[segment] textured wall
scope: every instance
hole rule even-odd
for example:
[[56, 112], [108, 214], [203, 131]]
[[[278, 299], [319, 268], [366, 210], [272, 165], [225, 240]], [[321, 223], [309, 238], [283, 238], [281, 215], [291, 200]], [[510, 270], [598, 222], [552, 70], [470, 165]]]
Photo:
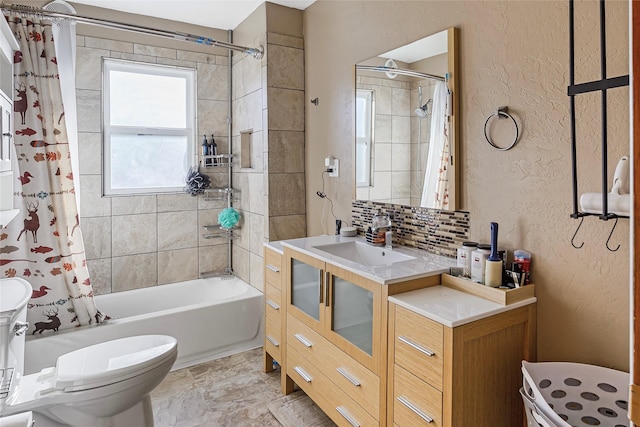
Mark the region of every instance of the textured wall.
[[[538, 299], [538, 360], [565, 360], [599, 364], [619, 369], [629, 369], [629, 221], [621, 220], [612, 236], [612, 246], [622, 245], [615, 254], [604, 247], [613, 223], [587, 217], [577, 239], [586, 243], [579, 251], [569, 243], [579, 221], [571, 219], [570, 119], [566, 90], [568, 83], [568, 7], [565, 1], [492, 1], [420, 2], [380, 1], [339, 2], [319, 0], [304, 12], [307, 99], [319, 97], [320, 105], [308, 107], [306, 115], [307, 194], [313, 194], [322, 187], [321, 174], [324, 156], [333, 155], [341, 160], [341, 177], [328, 181], [325, 190], [334, 203], [334, 213], [341, 218], [349, 218], [353, 189], [354, 63], [454, 25], [460, 29], [460, 59], [459, 85], [461, 105], [461, 208], [470, 211], [472, 240], [487, 241], [491, 220], [500, 223], [500, 244], [509, 250], [524, 248], [533, 253], [533, 273]], [[577, 101], [579, 150], [578, 155], [580, 192], [600, 190], [600, 95], [584, 95]], [[576, 83], [599, 78], [597, 2], [577, 2]], [[628, 2], [611, 1], [607, 3], [608, 70], [611, 77], [628, 73]], [[609, 157], [610, 177], [619, 157], [629, 152], [628, 87], [609, 92]], [[483, 125], [489, 113], [507, 104], [521, 126], [521, 139], [517, 147], [507, 152], [494, 151], [484, 140]], [[307, 198], [308, 235], [321, 234], [322, 199]], [[492, 132], [497, 143], [507, 142], [513, 130], [500, 123]]]

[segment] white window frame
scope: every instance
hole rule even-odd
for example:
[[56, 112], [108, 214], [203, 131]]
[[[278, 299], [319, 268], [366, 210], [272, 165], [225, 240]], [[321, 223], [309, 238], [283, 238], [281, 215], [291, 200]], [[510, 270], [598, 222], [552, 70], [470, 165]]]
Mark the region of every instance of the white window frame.
[[369, 187], [373, 184], [371, 177], [372, 173], [374, 130], [374, 121], [373, 117], [374, 105], [374, 91], [366, 89], [357, 89], [356, 94], [357, 101], [363, 98], [365, 105], [364, 111], [359, 111], [356, 106], [356, 121], [361, 123], [366, 131], [366, 135], [360, 136], [356, 134], [356, 169], [356, 187]]
[[[143, 194], [159, 194], [181, 192], [185, 184], [173, 187], [132, 187], [125, 189], [117, 189], [111, 188], [111, 135], [121, 133], [128, 134], [133, 133], [142, 135], [177, 136], [187, 136], [187, 152], [188, 166], [194, 167], [196, 163], [195, 143], [196, 139], [196, 69], [188, 68], [106, 58], [103, 58], [103, 108], [102, 112], [103, 120], [103, 196], [110, 196]], [[185, 128], [154, 128], [139, 126], [132, 126], [110, 125], [110, 71], [120, 71], [144, 74], [185, 78], [187, 84], [186, 101], [186, 112], [187, 116]]]

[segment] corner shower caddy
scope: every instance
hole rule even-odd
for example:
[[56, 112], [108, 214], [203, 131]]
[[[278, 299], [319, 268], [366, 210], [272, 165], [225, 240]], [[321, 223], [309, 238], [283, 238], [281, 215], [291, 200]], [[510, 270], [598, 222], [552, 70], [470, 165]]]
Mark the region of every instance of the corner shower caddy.
[[[617, 251], [620, 246], [614, 249], [609, 246], [609, 242], [617, 224], [619, 218], [629, 218], [629, 217], [608, 212], [608, 191], [607, 148], [607, 90], [625, 86], [629, 86], [629, 75], [607, 78], [606, 59], [605, 0], [600, 0], [599, 4], [600, 14], [600, 45], [601, 79], [575, 85], [575, 73], [574, 0], [569, 0], [569, 43], [570, 61], [568, 95], [570, 99], [571, 137], [572, 167], [573, 212], [570, 216], [575, 219], [580, 218], [580, 222], [570, 243], [577, 249], [581, 248], [585, 244], [576, 245], [575, 238], [586, 216], [597, 216], [602, 220], [616, 219], [605, 246], [611, 251]], [[575, 98], [578, 94], [601, 91], [602, 119], [602, 213], [594, 213], [580, 212], [578, 208], [578, 197], [576, 139]]]

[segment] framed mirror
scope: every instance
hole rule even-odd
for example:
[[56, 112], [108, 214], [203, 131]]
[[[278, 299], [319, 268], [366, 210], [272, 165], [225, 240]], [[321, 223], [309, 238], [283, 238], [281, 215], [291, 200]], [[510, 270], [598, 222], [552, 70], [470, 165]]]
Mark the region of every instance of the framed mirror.
[[458, 210], [459, 181], [458, 176], [458, 136], [459, 98], [456, 83], [458, 62], [457, 51], [458, 29], [453, 27], [358, 63], [355, 67], [356, 92], [355, 153], [355, 199], [447, 210]]

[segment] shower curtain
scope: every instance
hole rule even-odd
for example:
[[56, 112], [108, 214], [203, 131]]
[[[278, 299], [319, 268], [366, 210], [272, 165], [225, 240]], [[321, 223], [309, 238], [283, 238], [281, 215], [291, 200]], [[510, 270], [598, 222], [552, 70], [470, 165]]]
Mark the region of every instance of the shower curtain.
[[18, 217], [1, 231], [2, 256], [0, 263], [3, 277], [21, 277], [30, 282], [33, 288], [32, 297], [28, 304], [28, 318], [32, 326], [38, 322], [37, 330], [41, 333], [100, 322], [103, 316], [96, 308], [86, 262], [75, 194], [66, 117], [60, 85], [58, 61], [53, 40], [52, 23], [32, 15], [24, 16], [13, 14], [7, 19], [21, 47], [14, 55], [14, 109], [15, 143], [17, 164], [16, 201], [22, 208]]
[[429, 150], [427, 164], [425, 170], [425, 176], [420, 206], [429, 208], [440, 209], [447, 209], [449, 205], [448, 196], [448, 180], [447, 175], [449, 167], [450, 157], [449, 134], [449, 122], [447, 119], [447, 102], [449, 102], [449, 91], [445, 82], [439, 82], [435, 85], [433, 98]]

